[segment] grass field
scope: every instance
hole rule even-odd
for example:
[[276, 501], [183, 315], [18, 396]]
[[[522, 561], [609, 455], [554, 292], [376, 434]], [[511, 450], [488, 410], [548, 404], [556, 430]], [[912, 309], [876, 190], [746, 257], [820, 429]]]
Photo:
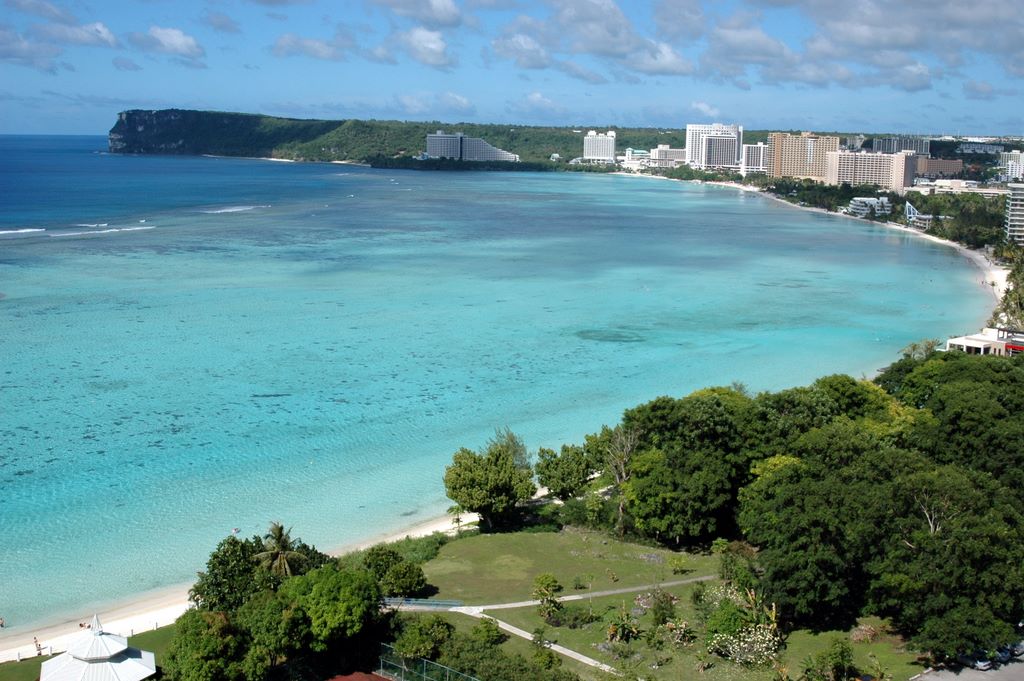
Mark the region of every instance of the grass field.
[[461, 600], [468, 604], [488, 604], [531, 599], [533, 579], [539, 574], [551, 571], [565, 588], [565, 595], [586, 592], [572, 590], [577, 577], [595, 591], [662, 582], [674, 579], [711, 574], [717, 569], [717, 560], [710, 555], [685, 554], [687, 574], [673, 575], [668, 560], [682, 555], [663, 549], [621, 542], [600, 533], [585, 530], [567, 529], [560, 532], [493, 534], [478, 535], [452, 542], [444, 546], [436, 558], [423, 566], [429, 584], [438, 588], [437, 598]]
[[[679, 555], [666, 550], [617, 541], [597, 532], [572, 529], [556, 533], [517, 533], [474, 536], [447, 544], [435, 559], [423, 566], [429, 582], [438, 588], [437, 598], [461, 600], [470, 605], [520, 601], [530, 599], [534, 576], [551, 571], [565, 588], [563, 595], [586, 594], [589, 589], [573, 590], [574, 579], [593, 575], [592, 591], [667, 582], [682, 577], [713, 575], [717, 572], [717, 557], [697, 554], [685, 556], [689, 570], [685, 575], [673, 575], [668, 559]], [[598, 621], [579, 629], [547, 627], [533, 607], [492, 611], [490, 615], [530, 632], [543, 625], [548, 639], [635, 676], [653, 681], [697, 677], [711, 681], [768, 681], [774, 677], [771, 669], [748, 669], [712, 656], [711, 667], [698, 675], [697, 668], [702, 645], [656, 649], [641, 639], [631, 643], [628, 656], [616, 658], [596, 647], [605, 640], [607, 621]], [[881, 636], [870, 642], [852, 644], [855, 663], [865, 672], [872, 670], [871, 655], [898, 681], [904, 681], [923, 670], [895, 637]], [[801, 630], [790, 633], [780, 659], [794, 677], [800, 675], [803, 660], [826, 648], [835, 636], [850, 637], [850, 632], [812, 632]], [[593, 611], [605, 617], [623, 606], [633, 608], [634, 594], [592, 598]], [[690, 600], [693, 584], [666, 588], [678, 597], [677, 616], [694, 624], [698, 619]], [[563, 665], [588, 681], [608, 678], [596, 670], [566, 659]], [[514, 637], [502, 645], [509, 651], [530, 657], [534, 651], [528, 641]], [[450, 620], [460, 628], [471, 628], [475, 619], [449, 613]], [[653, 629], [649, 613], [640, 617], [641, 630]], [[586, 599], [572, 603], [572, 607], [587, 608], [592, 604]], [[879, 620], [865, 620], [881, 632], [885, 628]]]
[[[161, 665], [162, 657], [174, 633], [174, 624], [169, 626], [139, 634], [128, 639], [130, 646], [154, 652], [157, 665]], [[35, 681], [39, 678], [41, 664], [50, 657], [36, 657], [17, 662], [11, 662], [0, 664], [0, 681]]]

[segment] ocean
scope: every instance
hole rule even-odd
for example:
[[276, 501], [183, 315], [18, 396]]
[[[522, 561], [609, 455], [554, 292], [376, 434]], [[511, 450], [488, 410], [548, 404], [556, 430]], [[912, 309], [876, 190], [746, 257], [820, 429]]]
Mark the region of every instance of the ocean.
[[191, 581], [215, 545], [236, 528], [247, 537], [280, 520], [301, 538], [326, 550], [444, 514], [443, 470], [456, 448], [481, 448], [497, 428], [509, 426], [533, 449], [573, 442], [618, 420], [624, 409], [657, 396], [739, 381], [755, 392], [799, 385], [831, 372], [869, 376], [911, 342], [980, 328], [993, 303], [980, 272], [951, 248], [874, 225], [802, 211], [756, 195], [720, 187], [617, 176], [570, 173], [452, 173], [379, 170], [334, 164], [296, 164], [244, 159], [109, 155], [104, 137], [0, 137], [0, 508], [5, 548], [0, 554], [0, 614], [14, 631], [68, 617], [86, 619], [94, 609], [148, 590]]

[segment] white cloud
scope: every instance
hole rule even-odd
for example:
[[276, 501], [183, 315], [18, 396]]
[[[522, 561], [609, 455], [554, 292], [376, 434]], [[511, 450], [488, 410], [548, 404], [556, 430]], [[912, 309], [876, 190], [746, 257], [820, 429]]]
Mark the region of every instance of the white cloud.
[[454, 59], [448, 54], [446, 42], [440, 32], [422, 27], [414, 27], [408, 31], [396, 34], [396, 40], [414, 60], [426, 65], [442, 69], [448, 68], [454, 64]]
[[170, 27], [162, 27], [153, 25], [146, 34], [138, 33], [132, 33], [128, 35], [128, 40], [140, 50], [166, 54], [181, 58], [177, 61], [186, 66], [198, 68], [205, 68], [201, 61], [205, 54], [205, 49], [191, 36], [176, 28]]
[[661, 0], [654, 6], [654, 18], [658, 35], [667, 39], [693, 39], [698, 37], [703, 33], [705, 21], [704, 15], [700, 0]]
[[628, 66], [637, 72], [654, 75], [685, 75], [693, 73], [694, 67], [692, 63], [677, 53], [669, 44], [662, 42], [655, 43], [651, 41], [649, 45], [628, 57], [625, 62]]
[[332, 39], [328, 41], [303, 37], [293, 33], [287, 33], [278, 37], [271, 49], [273, 54], [280, 57], [297, 56], [305, 56], [316, 59], [337, 61], [344, 60], [349, 52], [356, 48], [356, 42], [351, 32], [344, 25], [339, 25]]
[[57, 67], [55, 60], [62, 52], [60, 48], [52, 44], [31, 42], [10, 28], [0, 25], [0, 60], [50, 73], [56, 73]]
[[118, 41], [112, 32], [100, 21], [83, 25], [73, 25], [53, 23], [35, 26], [31, 28], [32, 33], [42, 39], [55, 43], [114, 47], [118, 47]]
[[469, 99], [464, 96], [451, 92], [445, 92], [437, 97], [437, 103], [442, 110], [462, 114], [471, 114], [475, 112], [475, 107]]
[[491, 44], [494, 51], [499, 56], [513, 60], [518, 67], [528, 69], [538, 69], [545, 68], [551, 65], [551, 58], [547, 51], [536, 39], [529, 35], [517, 32], [506, 36], [494, 39]]
[[44, 0], [5, 0], [5, 5], [19, 11], [26, 13], [35, 15], [54, 22], [72, 24], [77, 23], [77, 19], [70, 13]]
[[372, 0], [375, 4], [388, 8], [398, 15], [412, 19], [417, 22], [434, 27], [453, 27], [459, 25], [462, 20], [461, 12], [452, 0]]
[[694, 101], [690, 103], [690, 108], [708, 118], [717, 118], [720, 114], [720, 110], [704, 101]]

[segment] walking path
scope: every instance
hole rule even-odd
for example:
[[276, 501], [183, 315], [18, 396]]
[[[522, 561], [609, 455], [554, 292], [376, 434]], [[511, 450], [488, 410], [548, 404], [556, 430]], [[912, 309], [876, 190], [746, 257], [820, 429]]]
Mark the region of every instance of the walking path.
[[[521, 608], [539, 605], [539, 600], [522, 601], [470, 606], [455, 606], [444, 609], [450, 612], [454, 612], [477, 618], [491, 617], [499, 628], [519, 637], [532, 641], [533, 634], [491, 616], [486, 611]], [[605, 590], [591, 593], [570, 595], [557, 598], [561, 602], [570, 602], [599, 597], [641, 592], [650, 589], [676, 586], [716, 579], [714, 575], [708, 575], [653, 584]], [[584, 655], [576, 651], [551, 642], [548, 648], [560, 654], [606, 672], [617, 673], [615, 669], [599, 661]], [[408, 611], [432, 611], [437, 612], [438, 608], [425, 605], [404, 605], [399, 608]]]

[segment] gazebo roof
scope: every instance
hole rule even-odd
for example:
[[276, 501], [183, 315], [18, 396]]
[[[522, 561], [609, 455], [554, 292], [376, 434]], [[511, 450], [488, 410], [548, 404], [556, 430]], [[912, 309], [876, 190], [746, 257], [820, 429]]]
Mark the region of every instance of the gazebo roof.
[[98, 617], [94, 615], [91, 627], [87, 630], [80, 633], [69, 645], [67, 651], [71, 656], [84, 661], [91, 661], [108, 659], [128, 648], [127, 639], [104, 631]]
[[82, 632], [74, 639], [65, 653], [43, 662], [40, 672], [40, 681], [140, 681], [156, 673], [155, 657], [153, 653], [129, 647], [125, 638], [104, 632], [98, 618], [94, 616], [90, 630]]

